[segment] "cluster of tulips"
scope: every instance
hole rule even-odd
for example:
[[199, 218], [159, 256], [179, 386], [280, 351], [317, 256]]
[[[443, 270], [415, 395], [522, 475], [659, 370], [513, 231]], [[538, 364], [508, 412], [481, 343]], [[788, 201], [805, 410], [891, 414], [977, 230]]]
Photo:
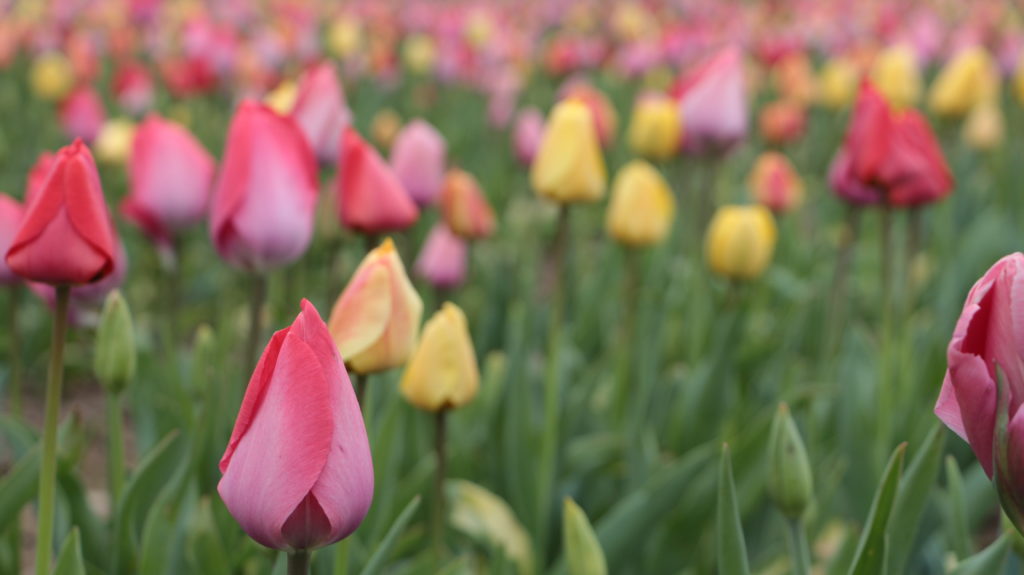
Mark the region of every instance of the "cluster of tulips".
[[[910, 285], [929, 261], [925, 233], [941, 204], [953, 222], [952, 194], [1011, 147], [1007, 93], [1024, 105], [1024, 16], [996, 0], [955, 7], [939, 2], [644, 2], [322, 1], [22, 0], [0, 5], [0, 105], [25, 102], [24, 117], [0, 118], [0, 183], [21, 194], [0, 194], [0, 283], [10, 304], [1, 437], [16, 447], [0, 486], [0, 528], [14, 523], [0, 550], [0, 569], [22, 570], [21, 508], [36, 501], [31, 531], [35, 574], [138, 573], [184, 565], [219, 573], [262, 573], [268, 554], [222, 538], [228, 513], [253, 542], [282, 553], [274, 572], [343, 574], [358, 563], [365, 573], [640, 573], [654, 565], [629, 556], [672, 544], [644, 534], [665, 519], [692, 482], [695, 506], [712, 500], [717, 516], [685, 536], [715, 542], [711, 563], [674, 556], [665, 567], [745, 575], [758, 560], [766, 573], [900, 573], [923, 551], [914, 542], [945, 454], [944, 431], [899, 424], [900, 412], [916, 410], [892, 350], [912, 348], [912, 314], [928, 306], [927, 293]], [[946, 351], [945, 380], [926, 387], [937, 417], [968, 444], [989, 485], [998, 497], [1006, 526], [986, 550], [973, 554], [958, 460], [945, 463], [955, 573], [1000, 573], [1024, 525], [1024, 336], [1018, 330], [1024, 255], [1016, 252], [997, 261], [969, 291]], [[870, 272], [881, 279], [870, 332], [880, 367], [874, 408], [878, 451], [867, 457], [882, 475], [865, 521], [837, 552], [819, 516], [830, 470], [815, 468], [830, 418], [848, 406], [824, 407], [787, 388], [752, 388], [742, 366], [758, 363], [742, 338], [772, 329], [773, 290], [826, 291], [823, 323], [810, 326], [824, 379], [839, 377], [845, 325], [857, 318], [850, 281], [874, 240], [881, 248]], [[92, 374], [108, 400], [106, 524], [68, 492], [76, 414], [61, 426], [66, 344], [88, 332]], [[501, 436], [483, 439], [479, 475], [527, 466], [530, 532], [496, 490], [450, 476], [453, 412], [478, 402], [493, 416], [500, 398], [519, 407], [500, 414]], [[126, 463], [125, 400], [140, 374], [165, 371], [186, 415], [133, 466]], [[432, 475], [431, 552], [416, 553], [422, 533], [409, 526], [419, 506], [421, 489], [378, 540], [351, 543], [378, 500], [381, 461], [412, 476]], [[19, 297], [27, 289], [51, 310], [52, 327], [40, 432], [25, 424], [34, 398], [24, 319], [43, 307]], [[746, 550], [753, 508], [761, 490], [785, 521], [789, 552], [774, 564]], [[203, 281], [212, 293], [249, 292], [248, 313], [240, 322], [225, 313], [184, 333], [188, 283]], [[831, 283], [772, 272], [776, 254], [812, 253], [816, 225], [829, 226], [829, 269]], [[418, 446], [427, 421], [397, 432], [397, 412], [381, 410], [391, 394], [428, 414], [433, 451], [426, 468], [401, 469], [403, 442]], [[681, 281], [691, 310], [712, 320], [682, 328], [686, 359], [662, 358], [661, 324]], [[605, 258], [580, 273], [581, 260], [610, 249], [626, 286], [613, 319], [576, 301], [606, 288]], [[544, 365], [539, 398], [509, 375], [507, 388], [489, 392], [490, 372], [504, 371], [505, 352], [521, 359], [518, 375]], [[510, 344], [498, 356], [473, 337], [483, 321], [471, 312], [490, 305]], [[494, 561], [455, 556], [449, 524], [483, 540]], [[572, 390], [566, 375], [587, 362], [616, 372], [586, 393]], [[805, 368], [802, 347], [764, 336], [771, 355], [793, 354], [793, 373]], [[154, 297], [138, 297], [128, 255], [152, 276]], [[724, 446], [710, 484], [698, 473], [712, 461], [703, 439]], [[160, 539], [185, 539], [189, 557], [171, 560]], [[659, 398], [687, 406], [661, 428]], [[481, 304], [472, 288], [487, 279], [501, 296]], [[905, 471], [903, 433], [923, 440]], [[267, 323], [280, 321], [283, 308], [299, 315], [267, 340]], [[182, 357], [192, 378], [215, 377], [206, 387], [181, 384]], [[519, 186], [533, 191], [527, 216], [517, 213]], [[589, 489], [586, 479], [600, 470], [618, 483]], [[503, 255], [535, 244], [543, 245], [536, 259]], [[324, 317], [313, 304], [325, 290], [335, 303]], [[526, 451], [509, 436], [522, 432], [539, 437]], [[780, 406], [766, 418], [751, 415], [763, 403]], [[657, 395], [682, 377], [682, 395]], [[560, 547], [547, 533], [555, 523], [563, 527]], [[275, 281], [285, 282], [285, 297], [270, 297]], [[151, 404], [149, 418], [176, 417]], [[606, 430], [573, 443], [575, 431]]]

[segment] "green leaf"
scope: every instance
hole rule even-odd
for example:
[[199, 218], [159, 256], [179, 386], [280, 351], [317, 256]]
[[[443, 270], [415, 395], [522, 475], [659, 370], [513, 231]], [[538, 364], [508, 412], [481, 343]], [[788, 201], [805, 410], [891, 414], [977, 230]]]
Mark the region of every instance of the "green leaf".
[[947, 505], [946, 520], [946, 534], [948, 545], [959, 559], [964, 559], [972, 554], [973, 545], [971, 539], [967, 516], [967, 508], [965, 494], [964, 481], [955, 457], [951, 455], [946, 457], [945, 467], [947, 487], [945, 501]]
[[53, 575], [86, 575], [85, 565], [82, 553], [79, 531], [77, 528], [73, 528], [65, 540], [58, 555], [56, 563], [54, 568]]
[[717, 538], [718, 572], [722, 575], [748, 575], [750, 571], [748, 563], [746, 547], [736, 495], [728, 444], [723, 444], [719, 477], [716, 540]]
[[898, 489], [906, 447], [905, 443], [897, 447], [890, 458], [876, 491], [857, 549], [854, 560], [849, 571], [849, 575], [886, 575], [886, 556], [888, 552], [886, 529]]
[[412, 518], [420, 504], [420, 497], [416, 496], [406, 506], [389, 529], [374, 551], [361, 572], [361, 575], [373, 575], [378, 572], [390, 553], [396, 541]]
[[946, 431], [942, 423], [936, 423], [908, 467], [906, 473], [900, 483], [887, 530], [889, 545], [887, 569], [888, 573], [904, 573], [906, 563], [910, 555], [921, 518], [937, 480], [945, 444]]
[[1001, 572], [1010, 547], [1012, 533], [1004, 533], [1000, 538], [983, 550], [959, 563], [950, 575], [988, 575]]
[[192, 562], [193, 572], [200, 573], [231, 573], [231, 567], [230, 562], [225, 552], [225, 548], [213, 515], [210, 498], [203, 498], [199, 503], [198, 507], [193, 515], [189, 531], [187, 547], [189, 558]]
[[40, 461], [40, 454], [38, 449], [30, 449], [0, 481], [0, 528], [4, 528], [18, 518], [20, 510], [34, 498], [37, 492]]
[[567, 497], [564, 501], [563, 522], [563, 547], [568, 565], [569, 575], [606, 575], [608, 571], [604, 555], [587, 515], [579, 505], [574, 502], [571, 498]]

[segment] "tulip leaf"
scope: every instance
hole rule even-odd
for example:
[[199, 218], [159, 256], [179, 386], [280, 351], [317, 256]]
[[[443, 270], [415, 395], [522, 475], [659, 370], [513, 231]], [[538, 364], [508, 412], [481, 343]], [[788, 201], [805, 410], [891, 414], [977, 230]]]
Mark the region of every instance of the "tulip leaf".
[[85, 563], [83, 558], [79, 531], [77, 528], [73, 528], [62, 545], [54, 568], [53, 575], [86, 575]]
[[889, 547], [887, 569], [889, 573], [904, 573], [906, 563], [910, 555], [921, 517], [937, 479], [942, 460], [946, 434], [944, 426], [940, 423], [936, 423], [908, 467], [900, 484], [887, 529]]
[[71, 524], [79, 528], [81, 544], [85, 558], [91, 564], [100, 565], [109, 559], [107, 532], [103, 523], [93, 512], [89, 504], [85, 487], [76, 473], [71, 468], [59, 467], [58, 472], [58, 480], [59, 488], [67, 503]]
[[718, 572], [722, 575], [749, 575], [750, 571], [747, 556], [746, 545], [737, 500], [728, 444], [724, 444], [722, 450], [719, 478], [718, 493], [717, 526], [716, 535], [718, 559]]
[[877, 489], [857, 547], [854, 560], [848, 572], [849, 575], [885, 575], [888, 549], [887, 527], [898, 489], [906, 447], [905, 443], [897, 447], [890, 458]]
[[0, 481], [0, 528], [3, 528], [17, 519], [21, 509], [33, 499], [37, 493], [40, 462], [40, 454], [38, 449], [32, 449], [19, 459], [7, 474]]
[[962, 559], [971, 555], [973, 546], [971, 540], [967, 517], [964, 481], [955, 457], [951, 455], [946, 457], [945, 467], [947, 488], [945, 500], [947, 505], [946, 520], [946, 534], [949, 546], [958, 558]]
[[373, 575], [380, 570], [384, 562], [388, 557], [398, 538], [402, 533], [420, 505], [421, 498], [417, 495], [408, 503], [393, 523], [368, 560], [360, 575]]
[[1001, 572], [1010, 548], [1012, 533], [1007, 532], [985, 549], [959, 563], [950, 575], [987, 575]]
[[192, 572], [215, 573], [227, 573], [232, 572], [230, 562], [225, 552], [225, 548], [214, 518], [210, 498], [202, 498], [192, 518], [187, 546], [189, 559], [193, 562], [192, 567]]

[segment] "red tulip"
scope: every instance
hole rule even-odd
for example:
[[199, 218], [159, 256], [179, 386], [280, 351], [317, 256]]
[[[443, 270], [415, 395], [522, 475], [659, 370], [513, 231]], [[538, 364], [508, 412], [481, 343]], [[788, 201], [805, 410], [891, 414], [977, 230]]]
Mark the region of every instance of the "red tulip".
[[25, 192], [25, 207], [31, 205], [40, 193], [54, 166], [57, 155], [48, 151], [42, 151], [30, 170], [27, 177]]
[[113, 272], [116, 246], [116, 235], [105, 203], [95, 162], [89, 150], [79, 139], [59, 151], [49, 176], [34, 200], [30, 203], [6, 255], [6, 263], [14, 273], [27, 280], [59, 285], [73, 285], [97, 282]]
[[321, 163], [328, 164], [337, 160], [339, 146], [344, 130], [351, 122], [351, 113], [346, 103], [344, 93], [333, 64], [322, 62], [308, 68], [299, 80], [297, 96], [291, 115]]
[[[0, 194], [0, 252], [5, 254], [11, 245], [16, 231], [21, 221], [23, 214], [23, 207], [17, 200], [5, 194]], [[4, 260], [0, 260], [0, 284], [10, 284], [17, 283], [19, 279], [8, 267]]]
[[140, 115], [152, 108], [155, 95], [153, 80], [145, 67], [137, 63], [128, 63], [118, 69], [113, 79], [113, 91], [119, 106], [131, 114]]
[[71, 139], [80, 139], [90, 142], [94, 140], [105, 120], [106, 114], [102, 101], [98, 93], [91, 87], [86, 86], [75, 89], [61, 104], [59, 111], [60, 122], [66, 135]]
[[151, 114], [136, 128], [128, 168], [130, 195], [121, 203], [121, 210], [125, 217], [139, 225], [155, 241], [166, 246], [177, 231], [199, 222], [205, 217], [209, 193], [215, 170], [215, 160], [184, 127]]
[[359, 405], [336, 345], [314, 306], [304, 299], [301, 312], [291, 326], [274, 334], [252, 374], [230, 439], [219, 466], [223, 475], [217, 489], [227, 508], [249, 536], [263, 545], [281, 550], [308, 549], [330, 544], [350, 535], [363, 520], [371, 504], [374, 487], [373, 463]]
[[218, 252], [229, 263], [242, 268], [261, 271], [292, 262], [305, 252], [312, 238], [315, 206], [318, 194], [315, 159], [304, 138], [291, 119], [280, 116], [264, 105], [245, 100], [239, 107], [229, 128], [225, 153], [213, 196], [211, 210], [211, 235]]
[[381, 157], [377, 151], [366, 143], [354, 129], [348, 128], [343, 138], [340, 163], [342, 167], [338, 190], [340, 218], [342, 223], [348, 228], [372, 234], [404, 229], [414, 224], [419, 215], [419, 210], [391, 168]]

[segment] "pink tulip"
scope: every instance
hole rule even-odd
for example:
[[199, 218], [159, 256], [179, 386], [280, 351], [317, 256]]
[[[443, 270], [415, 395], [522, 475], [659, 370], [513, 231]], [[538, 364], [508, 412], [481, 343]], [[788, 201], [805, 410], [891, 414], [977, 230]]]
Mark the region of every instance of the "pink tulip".
[[395, 137], [390, 152], [390, 164], [396, 175], [414, 201], [421, 207], [434, 203], [440, 193], [444, 178], [447, 150], [445, 139], [432, 125], [422, 119], [415, 119], [404, 126]]
[[327, 62], [322, 62], [309, 67], [299, 80], [298, 93], [291, 115], [309, 144], [322, 164], [329, 164], [337, 160], [339, 147], [343, 132], [351, 122], [351, 113], [347, 105], [343, 90], [333, 65]]
[[468, 263], [468, 251], [466, 241], [456, 235], [442, 222], [438, 222], [431, 230], [414, 264], [414, 274], [426, 280], [429, 284], [441, 289], [451, 289], [460, 286], [465, 280]]
[[41, 191], [54, 165], [57, 155], [49, 151], [43, 151], [39, 155], [29, 172], [27, 176], [25, 191], [25, 206], [31, 205]]
[[361, 411], [340, 354], [314, 305], [303, 299], [301, 312], [291, 326], [275, 333], [261, 357], [249, 383], [233, 431], [219, 467], [223, 475], [217, 489], [228, 510], [249, 536], [263, 545], [280, 550], [308, 549], [330, 544], [348, 536], [360, 525], [372, 502], [374, 486], [373, 464]]
[[[0, 194], [0, 254], [6, 254], [14, 238], [15, 233], [20, 225], [23, 214], [23, 207], [17, 200], [5, 194]], [[8, 267], [4, 258], [0, 258], [0, 284], [14, 284], [21, 280]]]
[[119, 106], [132, 115], [141, 115], [152, 108], [155, 97], [155, 90], [152, 78], [144, 66], [136, 63], [131, 63], [121, 66], [117, 71], [113, 80], [113, 90]]
[[[96, 283], [75, 286], [71, 288], [68, 315], [70, 323], [77, 327], [94, 327], [99, 324], [100, 315], [105, 299], [108, 294], [122, 285], [126, 277], [128, 264], [126, 251], [123, 244], [118, 239], [118, 246], [114, 253], [113, 266], [111, 273]], [[30, 291], [38, 297], [51, 309], [56, 309], [56, 289], [52, 285], [36, 282], [27, 282]]]
[[99, 95], [92, 87], [84, 86], [74, 90], [60, 105], [59, 114], [59, 119], [66, 136], [70, 139], [81, 139], [88, 143], [94, 140], [106, 118], [106, 113]]
[[343, 138], [340, 163], [342, 167], [338, 187], [338, 205], [341, 221], [345, 227], [365, 233], [373, 234], [404, 229], [412, 225], [418, 219], [419, 211], [395, 173], [375, 149], [368, 145], [353, 128], [348, 128]]
[[544, 116], [537, 108], [531, 107], [523, 110], [517, 115], [513, 131], [513, 145], [518, 161], [525, 166], [530, 166], [540, 144], [544, 129]]
[[130, 195], [121, 203], [121, 210], [125, 217], [139, 225], [158, 244], [168, 245], [177, 231], [203, 220], [216, 165], [214, 159], [184, 127], [151, 114], [136, 129], [128, 168]]
[[237, 110], [229, 128], [224, 157], [214, 192], [211, 209], [211, 236], [220, 255], [231, 264], [246, 269], [262, 271], [292, 262], [306, 252], [312, 238], [315, 206], [318, 194], [315, 159], [304, 138], [291, 119], [280, 116], [264, 105], [244, 100]]
[[697, 154], [713, 152], [723, 152], [745, 138], [748, 126], [748, 114], [742, 52], [734, 46], [725, 49], [678, 81], [670, 93], [679, 101], [685, 128], [684, 151]]

